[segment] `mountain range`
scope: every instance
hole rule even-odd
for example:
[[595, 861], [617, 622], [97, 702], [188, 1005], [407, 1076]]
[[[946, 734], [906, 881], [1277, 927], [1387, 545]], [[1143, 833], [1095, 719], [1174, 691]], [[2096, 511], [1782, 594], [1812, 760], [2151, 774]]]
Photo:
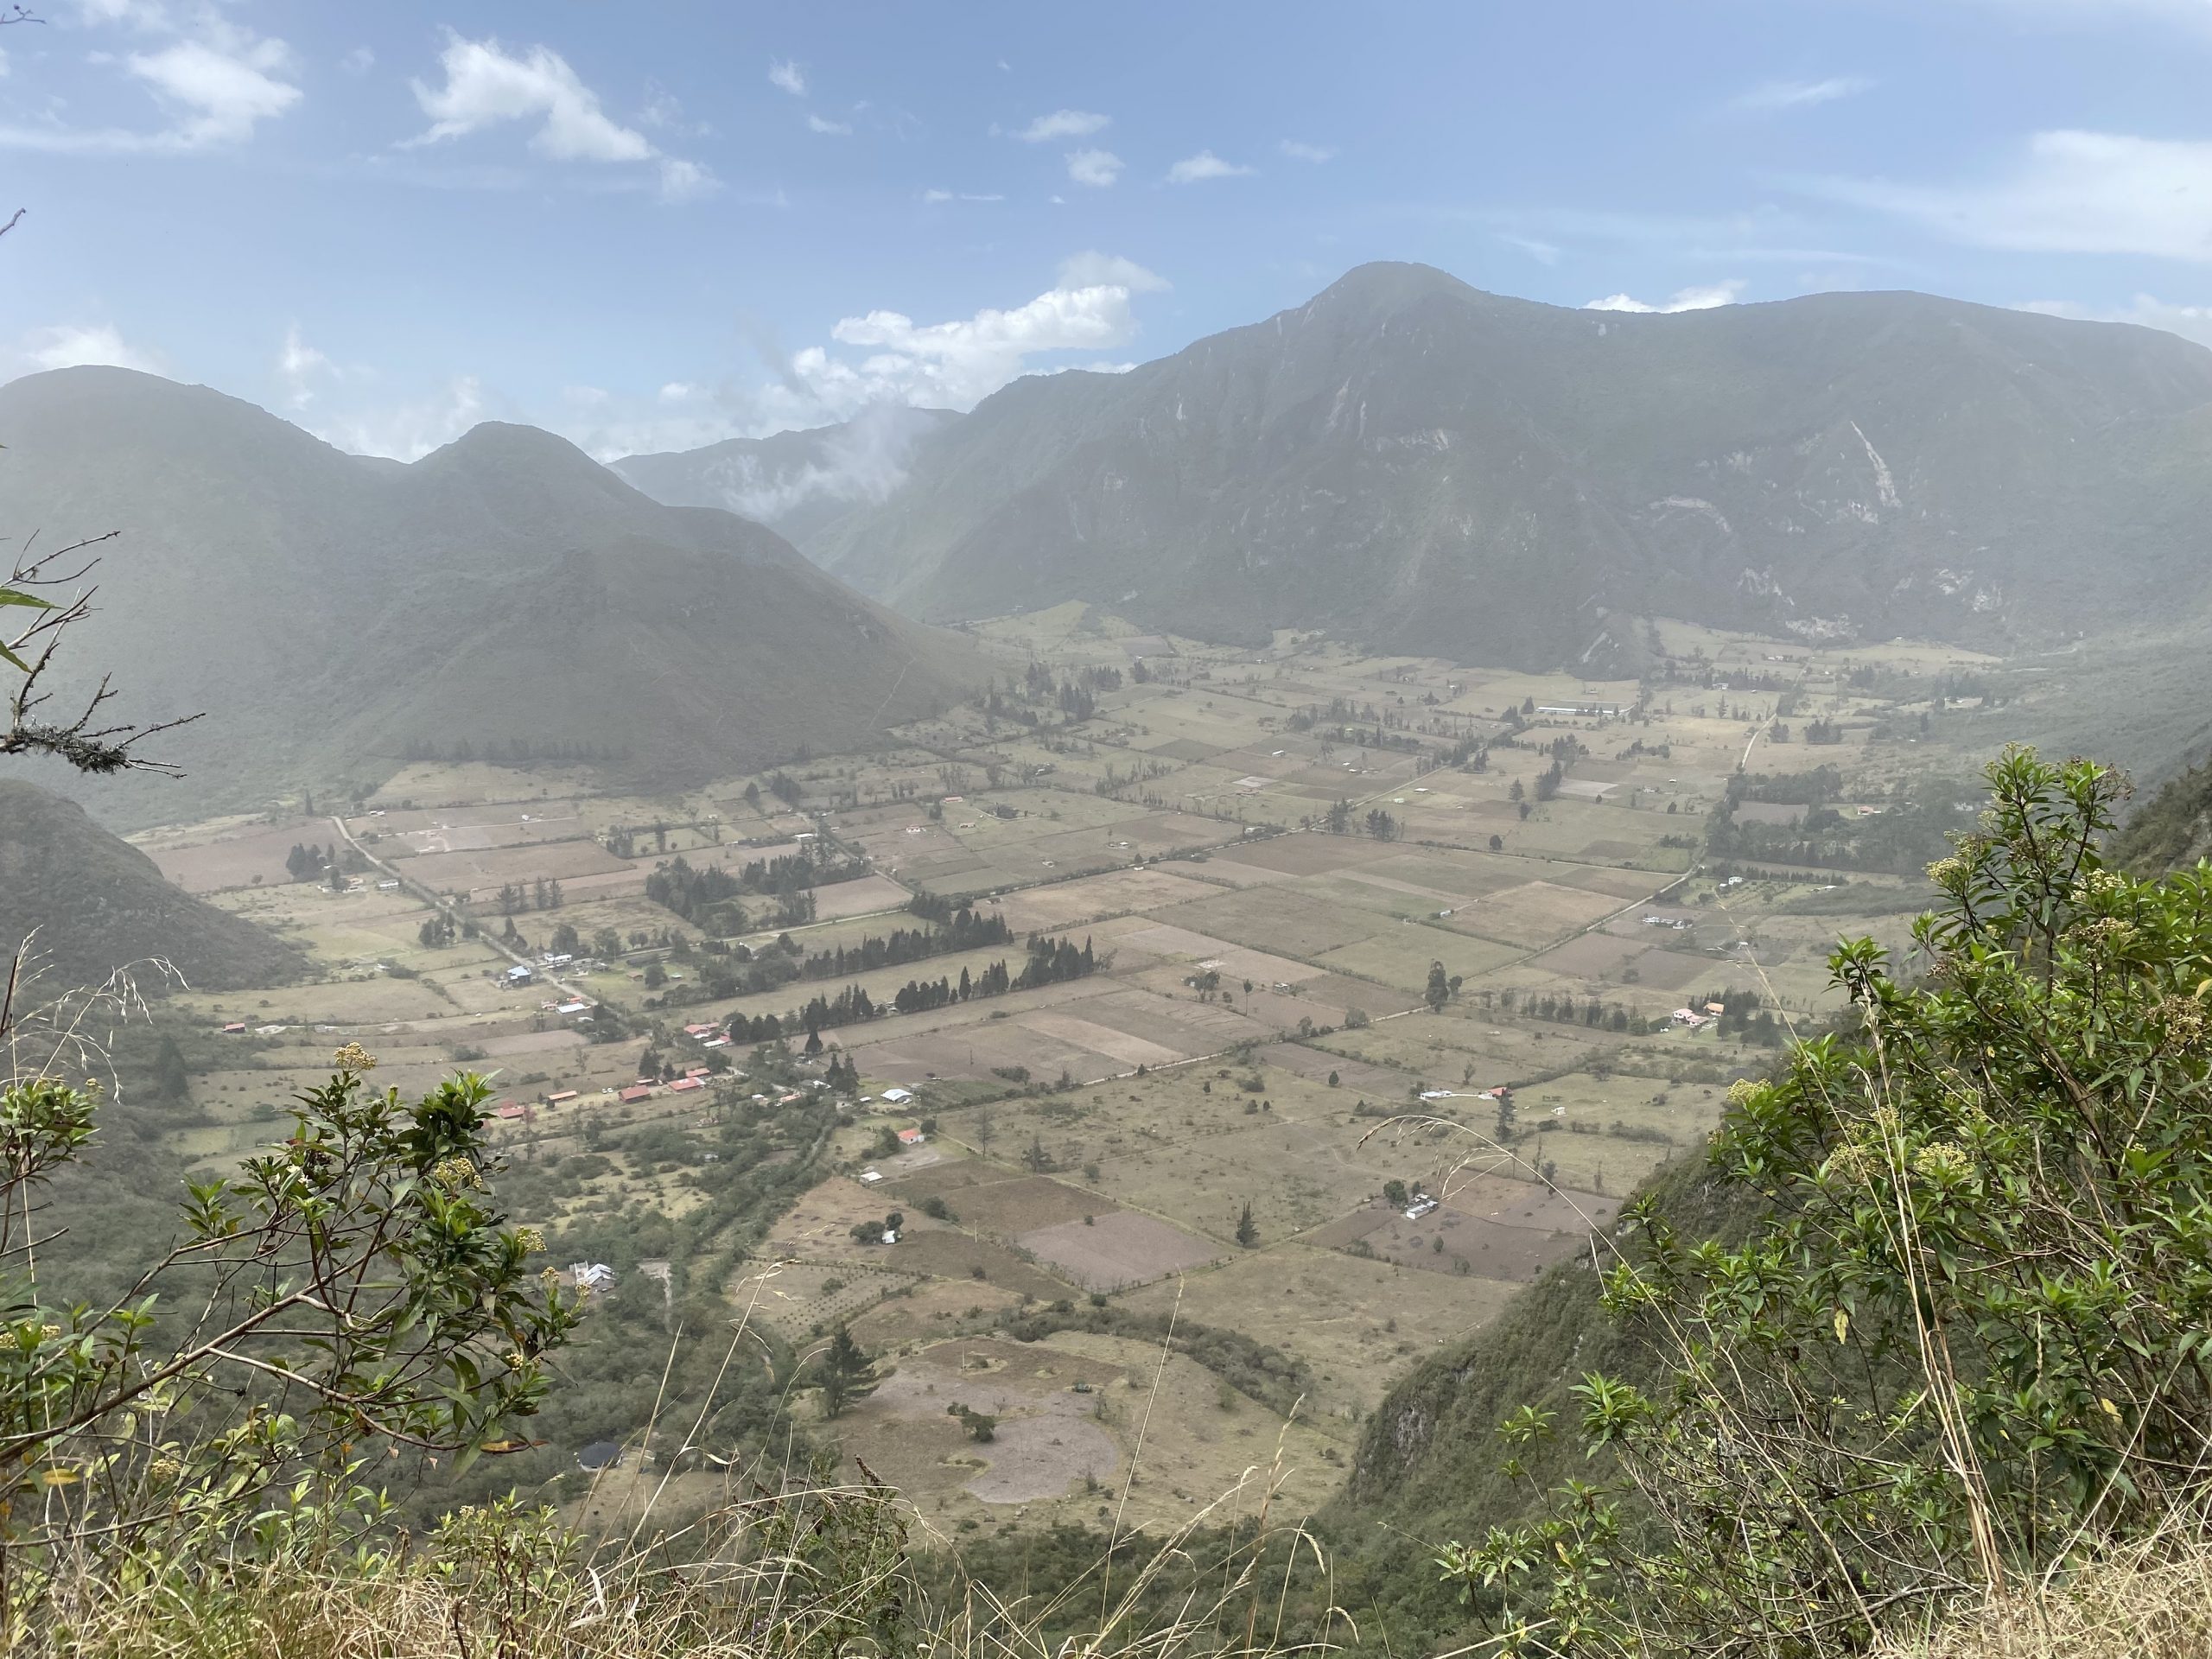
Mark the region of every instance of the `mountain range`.
[[[1018, 379], [960, 418], [935, 421], [916, 436], [894, 486], [794, 530], [823, 568], [915, 616], [942, 621], [1086, 599], [1150, 626], [1242, 641], [1281, 626], [1325, 629], [1372, 647], [1530, 666], [1633, 666], [1639, 617], [1658, 614], [1828, 641], [1910, 634], [2013, 649], [2202, 609], [2212, 596], [2206, 525], [2212, 482], [2212, 353], [2170, 334], [1898, 293], [1837, 293], [1664, 315], [1572, 310], [1484, 293], [1422, 265], [1363, 265], [1303, 305], [1120, 374], [1074, 372]], [[664, 457], [626, 468], [640, 487], [696, 500], [696, 477]]]
[[99, 610], [67, 642], [66, 663], [80, 693], [98, 671], [114, 671], [125, 719], [206, 711], [206, 721], [163, 738], [156, 753], [187, 767], [189, 781], [102, 785], [104, 810], [125, 821], [256, 804], [298, 785], [387, 772], [410, 753], [574, 754], [658, 783], [680, 783], [875, 740], [884, 727], [940, 706], [982, 674], [969, 643], [899, 619], [831, 580], [772, 531], [721, 511], [656, 504], [563, 440], [531, 428], [488, 423], [412, 465], [346, 454], [257, 406], [121, 368], [78, 368], [29, 376], [0, 388], [0, 523], [45, 547], [114, 530], [97, 571]]

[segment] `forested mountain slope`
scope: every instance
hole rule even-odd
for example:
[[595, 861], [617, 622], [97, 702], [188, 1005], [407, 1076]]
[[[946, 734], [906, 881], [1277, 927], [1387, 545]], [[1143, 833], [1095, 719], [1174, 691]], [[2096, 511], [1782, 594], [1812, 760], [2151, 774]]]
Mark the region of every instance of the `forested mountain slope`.
[[[114, 971], [158, 958], [170, 964], [194, 988], [212, 990], [273, 984], [296, 977], [307, 967], [302, 953], [250, 922], [187, 894], [169, 882], [149, 857], [92, 822], [81, 807], [30, 783], [0, 779], [0, 954], [9, 955], [34, 933], [32, 960], [44, 970], [41, 984], [48, 995], [102, 982]], [[136, 976], [149, 988], [163, 982], [160, 972], [149, 969]]]
[[77, 684], [113, 669], [130, 716], [206, 711], [205, 722], [163, 739], [159, 752], [188, 767], [186, 783], [102, 785], [124, 818], [251, 804], [297, 785], [381, 775], [410, 751], [471, 749], [594, 759], [642, 779], [681, 783], [814, 750], [851, 747], [952, 696], [977, 669], [967, 643], [899, 620], [826, 577], [772, 531], [721, 512], [655, 504], [563, 440], [531, 428], [487, 423], [412, 466], [347, 455], [248, 403], [125, 370], [85, 367], [29, 376], [0, 390], [0, 527], [47, 548], [115, 529], [122, 534], [101, 550], [99, 612], [70, 638], [67, 667]]
[[1020, 379], [917, 442], [904, 486], [809, 534], [805, 550], [827, 569], [920, 616], [946, 620], [1089, 599], [1154, 626], [1255, 639], [1271, 625], [1325, 628], [1383, 648], [1531, 665], [1632, 663], [1647, 613], [1830, 639], [1913, 633], [1996, 646], [2056, 640], [2200, 609], [2212, 598], [2212, 353], [2171, 335], [1897, 293], [1835, 294], [1668, 315], [1575, 311], [1482, 293], [1426, 266], [1361, 266], [1306, 304], [1119, 375], [1071, 373]]

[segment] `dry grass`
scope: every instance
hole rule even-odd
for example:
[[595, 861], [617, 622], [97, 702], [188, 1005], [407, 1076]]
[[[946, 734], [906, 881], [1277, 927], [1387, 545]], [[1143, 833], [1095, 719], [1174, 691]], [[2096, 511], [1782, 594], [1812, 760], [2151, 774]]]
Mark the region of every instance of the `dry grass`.
[[[1302, 1528], [1270, 1523], [1275, 1482], [1261, 1470], [1167, 1538], [1128, 1538], [1052, 1600], [1008, 1602], [975, 1585], [942, 1606], [930, 1602], [904, 1556], [913, 1516], [888, 1487], [864, 1486], [766, 1497], [721, 1512], [681, 1535], [582, 1557], [542, 1516], [463, 1512], [459, 1532], [422, 1551], [330, 1559], [288, 1551], [273, 1560], [239, 1560], [125, 1586], [107, 1577], [53, 1589], [35, 1627], [18, 1627], [8, 1652], [75, 1659], [862, 1659], [900, 1650], [931, 1659], [1048, 1659], [1074, 1650], [1091, 1659], [1252, 1659], [1331, 1653], [1339, 1615], [1323, 1614], [1317, 1633], [1292, 1629], [1292, 1580], [1323, 1566], [1318, 1548]], [[1246, 1541], [1200, 1558], [1204, 1530], [1235, 1521]]]
[[1957, 1617], [1932, 1632], [1891, 1637], [1877, 1649], [1880, 1659], [2197, 1659], [2212, 1651], [2212, 1540], [2200, 1530], [2189, 1542], [2145, 1548], [2080, 1569], [2061, 1586], [2000, 1597], [1969, 1614]]

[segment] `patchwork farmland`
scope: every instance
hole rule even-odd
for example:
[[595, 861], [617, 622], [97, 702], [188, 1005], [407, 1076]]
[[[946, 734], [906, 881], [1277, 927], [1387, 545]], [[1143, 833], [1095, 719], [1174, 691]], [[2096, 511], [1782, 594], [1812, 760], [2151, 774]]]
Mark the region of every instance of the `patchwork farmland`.
[[[315, 983], [170, 999], [178, 1017], [230, 1035], [175, 1149], [191, 1171], [223, 1169], [279, 1131], [278, 1103], [358, 1041], [404, 1094], [467, 1067], [488, 1075], [516, 1189], [549, 1233], [597, 1241], [618, 1283], [652, 1262], [803, 1357], [844, 1326], [876, 1355], [886, 1380], [827, 1431], [950, 1528], [1087, 1519], [1134, 1452], [1146, 1395], [1158, 1389], [1133, 1516], [1165, 1525], [1283, 1441], [1301, 1502], [1325, 1493], [1364, 1414], [1420, 1352], [1477, 1329], [1544, 1265], [1584, 1253], [1652, 1167], [1699, 1146], [1737, 1079], [1833, 1007], [1824, 955], [1838, 933], [1868, 931], [1900, 950], [1923, 886], [1908, 855], [1839, 863], [1806, 826], [1904, 822], [1979, 758], [1969, 747], [1905, 741], [1915, 683], [1980, 665], [1963, 652], [1831, 652], [1655, 624], [1661, 666], [1639, 684], [1364, 657], [1324, 638], [1282, 636], [1257, 652], [1141, 635], [1069, 606], [974, 626], [1006, 666], [990, 694], [891, 734], [879, 753], [808, 760], [678, 793], [625, 793], [585, 770], [413, 764], [346, 802], [148, 832], [138, 842], [175, 881], [297, 942], [319, 966]], [[794, 1183], [756, 1226], [710, 1229], [669, 1268], [668, 1225], [718, 1211], [729, 1182], [783, 1169]], [[1026, 972], [1033, 938], [1061, 950], [1052, 972]], [[988, 1443], [963, 1433], [960, 1407], [996, 1420]]]

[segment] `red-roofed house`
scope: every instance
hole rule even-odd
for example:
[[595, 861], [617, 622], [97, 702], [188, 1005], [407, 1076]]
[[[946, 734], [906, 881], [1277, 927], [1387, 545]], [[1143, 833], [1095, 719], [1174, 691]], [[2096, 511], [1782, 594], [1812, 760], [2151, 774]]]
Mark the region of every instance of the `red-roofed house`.
[[669, 1086], [671, 1092], [690, 1091], [703, 1089], [706, 1085], [702, 1078], [696, 1077], [687, 1077], [672, 1082]]
[[918, 1147], [926, 1143], [926, 1136], [918, 1127], [898, 1130], [897, 1137], [900, 1144], [906, 1147]]
[[650, 1098], [655, 1091], [652, 1085], [641, 1084], [622, 1090], [618, 1096], [621, 1103], [635, 1103]]
[[546, 1096], [546, 1103], [550, 1106], [557, 1106], [576, 1099], [579, 1092], [572, 1090], [556, 1092]]
[[527, 1109], [519, 1103], [511, 1101], [501, 1102], [494, 1109], [493, 1115], [496, 1118], [505, 1121], [520, 1121], [527, 1116]]

